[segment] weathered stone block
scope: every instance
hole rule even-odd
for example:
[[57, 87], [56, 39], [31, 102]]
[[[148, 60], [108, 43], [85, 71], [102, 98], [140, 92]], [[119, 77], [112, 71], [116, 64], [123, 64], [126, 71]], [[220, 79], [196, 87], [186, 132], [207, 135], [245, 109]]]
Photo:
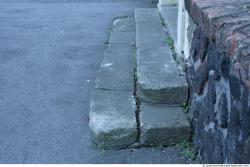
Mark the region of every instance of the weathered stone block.
[[126, 31], [122, 32], [118, 31], [112, 31], [111, 34], [109, 41], [110, 44], [122, 44], [131, 45], [135, 45], [135, 32], [131, 31]]
[[136, 117], [135, 113], [136, 107], [134, 99], [132, 96], [132, 92], [124, 91], [96, 90], [93, 95], [91, 100], [89, 118], [89, 124], [92, 135], [93, 141], [97, 144], [99, 148], [108, 149], [117, 149], [124, 148], [132, 144], [136, 141], [138, 135], [137, 128]]
[[164, 5], [177, 5], [178, 4], [178, 0], [159, 0], [159, 4]]
[[136, 30], [136, 47], [139, 48], [152, 47], [154, 48], [159, 47], [166, 46], [165, 37], [165, 35], [162, 28], [160, 20], [159, 13], [157, 9], [138, 9], [136, 10], [135, 10]]
[[113, 22], [112, 32], [113, 31], [123, 32], [126, 31], [131, 31], [135, 32], [135, 21], [134, 17], [123, 17], [121, 18], [115, 19]]
[[102, 61], [100, 69], [97, 75], [96, 85], [96, 89], [93, 94], [91, 100], [89, 118], [89, 124], [93, 142], [96, 143], [99, 148], [106, 149], [119, 149], [124, 148], [136, 142], [138, 135], [136, 116], [136, 104], [133, 95], [134, 79], [134, 75], [133, 71], [135, 66], [135, 59], [133, 55], [135, 47], [131, 46], [134, 40], [134, 32], [132, 28], [134, 24], [133, 18], [121, 18], [114, 21], [111, 36], [105, 52], [103, 61]]
[[106, 49], [103, 60], [101, 63], [101, 67], [121, 67], [123, 68], [128, 67], [128, 69], [131, 69], [135, 67], [135, 58], [136, 50], [134, 46], [122, 45], [111, 45], [110, 43]]
[[134, 79], [134, 63], [135, 61], [132, 56], [134, 49], [132, 46], [127, 45], [123, 46], [117, 45], [109, 45], [104, 55], [104, 58], [102, 62], [101, 66], [97, 75], [96, 84], [96, 88], [98, 89], [121, 90], [133, 91]]
[[150, 102], [159, 103], [163, 103], [171, 105], [181, 105], [185, 101], [187, 97], [188, 91], [186, 80], [184, 76], [179, 76], [179, 73], [177, 69], [169, 48], [167, 47], [162, 47], [160, 48], [141, 48], [137, 50], [137, 81], [138, 95], [144, 100]]
[[105, 66], [106, 67], [101, 67], [97, 75], [96, 84], [96, 88], [99, 89], [113, 90], [128, 91], [132, 91], [133, 89], [134, 82], [133, 73], [133, 69], [119, 67]]
[[166, 25], [168, 29], [169, 33], [173, 40], [174, 40], [175, 44], [177, 43], [177, 28], [178, 12], [178, 8], [177, 6], [173, 6], [163, 5], [165, 6], [159, 5], [158, 7], [162, 17], [163, 17], [164, 21], [164, 22]]
[[173, 144], [176, 144], [185, 140], [188, 141], [190, 136], [190, 128], [189, 123], [186, 116], [181, 107], [171, 107], [164, 105], [158, 105], [142, 102], [141, 107], [140, 117], [141, 125], [141, 132], [140, 137], [141, 143], [145, 146], [157, 146], [161, 145], [165, 146]]

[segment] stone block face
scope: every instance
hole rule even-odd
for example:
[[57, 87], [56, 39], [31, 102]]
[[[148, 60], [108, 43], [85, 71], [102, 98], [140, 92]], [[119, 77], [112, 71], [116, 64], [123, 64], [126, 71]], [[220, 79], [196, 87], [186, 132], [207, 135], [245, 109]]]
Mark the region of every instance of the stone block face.
[[112, 44], [114, 45], [109, 45], [104, 55], [104, 58], [101, 64], [101, 66], [98, 72], [96, 82], [96, 88], [99, 89], [113, 90], [124, 91], [133, 91], [134, 79], [134, 70], [133, 72], [134, 66], [134, 60], [132, 55], [134, 51], [135, 52], [133, 47], [128, 45], [118, 45]]
[[129, 31], [135, 32], [135, 21], [134, 17], [120, 17], [122, 18], [115, 19], [113, 23], [112, 31], [116, 31], [120, 32]]
[[136, 60], [137, 70], [137, 92], [140, 98], [145, 101], [149, 102], [158, 103], [162, 103], [170, 105], [176, 105], [180, 106], [187, 99], [188, 91], [187, 85], [185, 77], [179, 75], [179, 72], [177, 68], [171, 51], [166, 41], [166, 36], [164, 33], [159, 14], [159, 11], [156, 9], [135, 9], [136, 33], [136, 38], [137, 56]]
[[134, 40], [135, 34], [134, 36], [135, 30], [134, 19], [130, 17], [125, 17], [114, 20], [110, 39], [109, 39], [101, 66], [97, 75], [96, 84], [96, 88], [93, 93], [90, 104], [89, 123], [93, 141], [100, 149], [120, 149], [125, 148], [133, 144], [137, 141], [139, 133], [138, 133], [136, 117], [136, 104], [133, 96], [134, 92], [134, 79], [135, 57], [133, 53], [135, 54]]
[[111, 44], [127, 44], [133, 46], [131, 45], [135, 45], [135, 41], [134, 36], [135, 38], [135, 32], [127, 31], [123, 32], [119, 31], [112, 31], [111, 34], [109, 42]]
[[185, 0], [186, 7], [191, 17], [198, 26], [198, 29], [194, 32], [192, 45], [189, 58], [187, 72], [188, 83], [190, 87], [190, 116], [192, 121], [192, 126], [194, 133], [193, 139], [201, 160], [204, 163], [250, 163], [249, 143], [250, 131], [250, 123], [249, 72], [250, 63], [249, 59], [250, 51], [250, 42], [249, 38], [250, 26], [250, 16], [249, 9], [250, 1], [240, 0], [222, 0], [214, 1], [210, 0], [206, 1], [200, 0]]
[[172, 144], [176, 144], [184, 141], [188, 141], [190, 136], [190, 126], [186, 116], [181, 107], [172, 107], [164, 105], [159, 105], [147, 103], [142, 102], [141, 107], [140, 119], [141, 123], [140, 140], [142, 144], [142, 145], [147, 146], [160, 146], [158, 145], [167, 146]]
[[179, 76], [179, 73], [176, 67], [176, 64], [173, 59], [171, 53], [170, 49], [166, 47], [159, 48], [141, 48], [137, 50], [137, 87], [139, 97], [148, 102], [161, 103], [172, 105], [182, 105], [185, 100], [187, 99], [188, 91], [186, 80], [184, 76]]
[[124, 91], [132, 91], [133, 89], [134, 80], [133, 75], [133, 70], [131, 69], [124, 68], [118, 67], [114, 67], [110, 66], [108, 67], [101, 67], [97, 75], [96, 84], [96, 88], [99, 89], [113, 90]]
[[160, 21], [159, 12], [157, 9], [146, 9], [142, 8], [144, 9], [139, 9], [135, 10], [136, 30], [136, 46], [137, 48], [146, 47], [151, 47], [153, 48], [166, 46], [166, 40], [165, 35], [162, 28]]
[[96, 90], [93, 95], [90, 106], [89, 121], [89, 125], [91, 130], [92, 136], [93, 141], [97, 144], [99, 148], [106, 149], [117, 149], [124, 148], [132, 144], [136, 141], [138, 134], [137, 130], [136, 115], [135, 116], [136, 107], [134, 99], [132, 96], [132, 92], [126, 91], [120, 91], [100, 90]]
[[159, 4], [162, 5], [178, 5], [178, 0], [159, 0]]
[[170, 35], [173, 40], [174, 40], [175, 44], [177, 43], [177, 28], [178, 12], [178, 7], [176, 6], [171, 6], [165, 5], [167, 6], [160, 6], [162, 5], [158, 6], [160, 12], [163, 18], [168, 30]]

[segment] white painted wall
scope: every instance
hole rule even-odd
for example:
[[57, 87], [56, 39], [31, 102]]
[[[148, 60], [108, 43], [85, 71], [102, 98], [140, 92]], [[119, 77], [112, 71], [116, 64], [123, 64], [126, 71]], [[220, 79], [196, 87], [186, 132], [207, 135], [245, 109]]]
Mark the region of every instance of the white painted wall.
[[183, 12], [184, 0], [179, 0], [178, 7], [178, 15], [177, 30], [177, 43], [176, 50], [177, 54], [181, 55], [182, 50], [183, 46], [183, 25], [184, 27], [183, 20]]
[[189, 15], [187, 11], [185, 9], [184, 14], [184, 20], [185, 18], [184, 22], [185, 26], [184, 32], [183, 36], [184, 34], [184, 42], [183, 47], [184, 57], [187, 59], [189, 57], [190, 53], [190, 49], [189, 45], [190, 46], [189, 44], [190, 42], [188, 38], [188, 34], [189, 22]]
[[189, 44], [190, 42], [188, 38], [189, 19], [189, 15], [185, 8], [184, 0], [179, 0], [178, 5], [178, 16], [177, 33], [177, 42], [176, 51], [179, 56], [185, 56], [183, 57], [188, 58], [189, 56], [190, 44]]
[[169, 5], [178, 5], [178, 15], [177, 30], [177, 34], [176, 51], [178, 55], [178, 56], [183, 57], [187, 59], [189, 57], [190, 53], [191, 44], [192, 38], [192, 34], [195, 28], [195, 24], [193, 23], [191, 18], [190, 18], [188, 13], [186, 9], [185, 10], [185, 5], [184, 1], [186, 0], [159, 0], [158, 8], [160, 9], [160, 6]]

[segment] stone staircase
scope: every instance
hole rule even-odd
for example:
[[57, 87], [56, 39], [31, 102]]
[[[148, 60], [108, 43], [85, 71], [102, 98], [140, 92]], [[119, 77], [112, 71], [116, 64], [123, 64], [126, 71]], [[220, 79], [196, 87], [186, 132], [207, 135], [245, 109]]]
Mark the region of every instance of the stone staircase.
[[185, 79], [183, 76], [179, 76], [179, 73], [171, 51], [166, 41], [166, 37], [163, 30], [160, 20], [158, 9], [138, 9], [135, 11], [136, 29], [136, 37], [137, 59], [137, 86], [138, 94], [144, 101], [156, 103], [161, 103], [171, 105], [181, 105], [187, 98], [187, 84]]
[[158, 9], [155, 8], [151, 9], [139, 9], [135, 10], [135, 17], [129, 17], [119, 18], [114, 20], [112, 30], [98, 75], [96, 82], [96, 89], [93, 93], [90, 106], [89, 123], [93, 141], [99, 148], [106, 149], [118, 149], [132, 147], [166, 146], [178, 143], [189, 139], [190, 133], [190, 126], [186, 116], [181, 106], [187, 98], [188, 90], [185, 77], [180, 75], [173, 57], [172, 51], [166, 41], [168, 37], [164, 32], [164, 28], [162, 22]]

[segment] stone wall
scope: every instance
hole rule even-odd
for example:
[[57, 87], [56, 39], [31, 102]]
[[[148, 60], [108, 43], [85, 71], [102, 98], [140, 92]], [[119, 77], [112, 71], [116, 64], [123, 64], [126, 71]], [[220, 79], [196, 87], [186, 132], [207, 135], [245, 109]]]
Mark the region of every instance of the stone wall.
[[193, 39], [189, 57], [186, 69], [187, 77], [190, 89], [190, 96], [189, 100], [190, 104], [190, 119], [192, 120], [194, 144], [198, 152], [200, 159], [203, 163], [250, 163], [250, 97], [249, 93], [250, 87], [250, 0], [185, 0], [185, 5], [190, 16], [198, 26], [193, 35]]

